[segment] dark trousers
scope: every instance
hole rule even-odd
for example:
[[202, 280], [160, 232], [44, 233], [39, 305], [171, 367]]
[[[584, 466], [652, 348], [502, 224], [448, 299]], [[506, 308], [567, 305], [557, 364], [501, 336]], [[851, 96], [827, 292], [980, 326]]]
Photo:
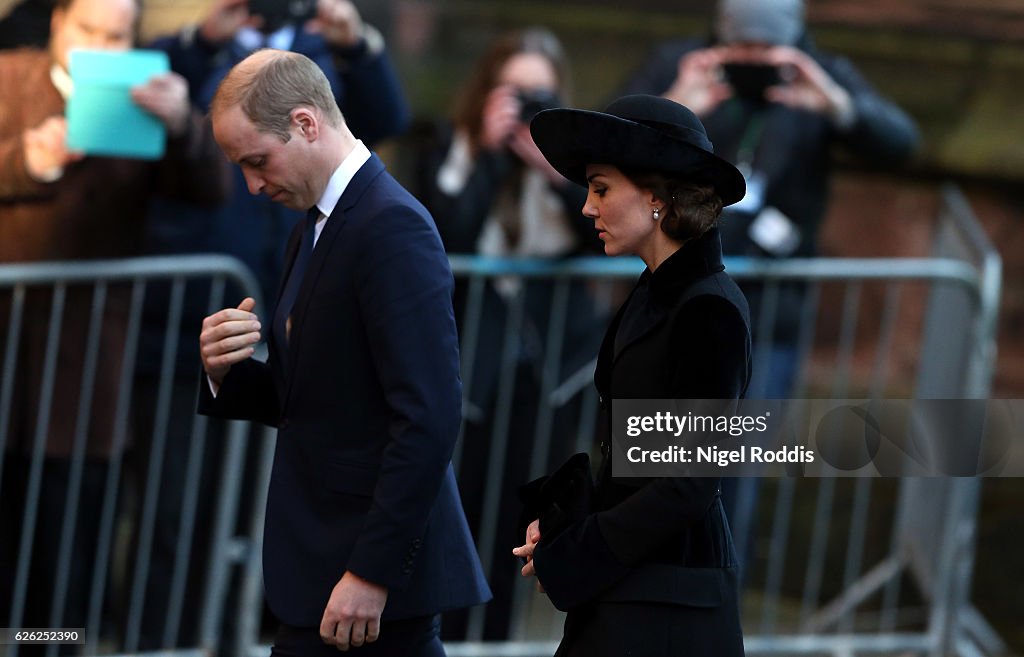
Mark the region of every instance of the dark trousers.
[[[445, 652], [439, 637], [440, 616], [427, 616], [409, 619], [383, 621], [377, 641], [355, 648], [350, 648], [348, 653], [358, 657], [445, 657]], [[298, 628], [281, 624], [278, 629], [273, 642], [271, 657], [337, 657], [341, 654], [336, 647], [325, 644], [320, 638], [318, 628]]]

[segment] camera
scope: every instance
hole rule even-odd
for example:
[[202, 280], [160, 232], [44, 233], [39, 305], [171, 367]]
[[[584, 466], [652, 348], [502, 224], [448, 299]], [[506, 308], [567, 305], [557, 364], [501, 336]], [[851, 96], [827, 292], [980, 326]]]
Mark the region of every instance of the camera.
[[317, 10], [317, 0], [249, 0], [249, 13], [262, 17], [264, 21], [261, 30], [265, 33], [271, 33], [288, 24], [300, 25], [316, 16]]
[[520, 105], [520, 122], [527, 124], [540, 112], [544, 110], [557, 108], [561, 106], [560, 100], [556, 94], [546, 90], [537, 89], [535, 90], [521, 90], [517, 95]]
[[727, 63], [723, 65], [725, 79], [739, 97], [755, 100], [763, 100], [765, 89], [780, 84], [784, 81], [777, 66], [766, 64], [753, 64]]

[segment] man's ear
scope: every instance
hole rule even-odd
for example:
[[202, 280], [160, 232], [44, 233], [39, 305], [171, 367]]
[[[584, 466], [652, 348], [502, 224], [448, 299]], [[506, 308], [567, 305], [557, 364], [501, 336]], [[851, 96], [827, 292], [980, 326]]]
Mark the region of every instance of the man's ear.
[[310, 109], [303, 107], [299, 107], [292, 110], [291, 115], [292, 124], [306, 141], [311, 142], [315, 141], [319, 135], [319, 123], [316, 116]]

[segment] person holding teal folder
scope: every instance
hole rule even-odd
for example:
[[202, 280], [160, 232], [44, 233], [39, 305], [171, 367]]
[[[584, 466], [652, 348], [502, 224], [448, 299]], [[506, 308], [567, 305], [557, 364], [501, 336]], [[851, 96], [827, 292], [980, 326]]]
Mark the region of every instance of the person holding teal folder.
[[[139, 8], [134, 0], [59, 0], [52, 16], [49, 48], [0, 52], [0, 263], [125, 257], [139, 254], [145, 207], [155, 189], [197, 202], [216, 203], [227, 197], [231, 171], [220, 154], [202, 115], [190, 108], [186, 82], [173, 72], [156, 76], [130, 90], [131, 102], [158, 120], [168, 134], [165, 157], [156, 161], [90, 155], [68, 148], [65, 107], [75, 91], [68, 69], [70, 51], [82, 48], [125, 52], [132, 47]], [[105, 304], [97, 372], [92, 381], [82, 385], [92, 291], [74, 285], [67, 287], [52, 408], [49, 417], [41, 486], [40, 513], [32, 553], [32, 566], [22, 626], [83, 627], [103, 486], [112, 450], [118, 383], [124, 355], [130, 289], [110, 285]], [[0, 615], [7, 622], [15, 569], [6, 566], [16, 561], [30, 453], [39, 413], [44, 358], [50, 309], [50, 293], [31, 289], [26, 294], [14, 381], [18, 396], [10, 414], [2, 418], [8, 437], [3, 462], [0, 520]], [[65, 614], [55, 620], [50, 617], [61, 529], [69, 478], [80, 397], [91, 388], [92, 401], [85, 442], [85, 471], [76, 499], [80, 501]], [[8, 340], [10, 306], [7, 297], [0, 296], [0, 344]], [[6, 366], [0, 353], [0, 371]]]

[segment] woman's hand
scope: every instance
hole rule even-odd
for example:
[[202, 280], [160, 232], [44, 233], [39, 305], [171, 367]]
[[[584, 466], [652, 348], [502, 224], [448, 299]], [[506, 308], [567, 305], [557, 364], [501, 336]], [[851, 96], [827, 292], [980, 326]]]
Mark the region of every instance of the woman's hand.
[[721, 48], [708, 48], [691, 52], [681, 57], [677, 65], [677, 75], [671, 86], [661, 95], [689, 108], [699, 117], [705, 116], [713, 111], [725, 100], [733, 95], [732, 89], [723, 80], [721, 67], [727, 52]]
[[[513, 549], [513, 554], [518, 557], [526, 559], [526, 563], [521, 570], [522, 577], [536, 577], [536, 573], [533, 561], [533, 555], [535, 547], [541, 540], [541, 535], [539, 527], [539, 519], [536, 519], [528, 526], [526, 534], [526, 540], [524, 545]], [[539, 592], [545, 592], [539, 580], [535, 583]]]
[[569, 181], [565, 178], [549, 163], [535, 143], [530, 132], [529, 125], [518, 122], [514, 127], [507, 144], [510, 151], [516, 155], [524, 164], [543, 173], [550, 184], [556, 187], [564, 187]]
[[519, 120], [520, 105], [515, 87], [511, 85], [503, 85], [493, 89], [488, 95], [484, 105], [481, 128], [480, 144], [485, 150], [500, 151], [506, 147]]

